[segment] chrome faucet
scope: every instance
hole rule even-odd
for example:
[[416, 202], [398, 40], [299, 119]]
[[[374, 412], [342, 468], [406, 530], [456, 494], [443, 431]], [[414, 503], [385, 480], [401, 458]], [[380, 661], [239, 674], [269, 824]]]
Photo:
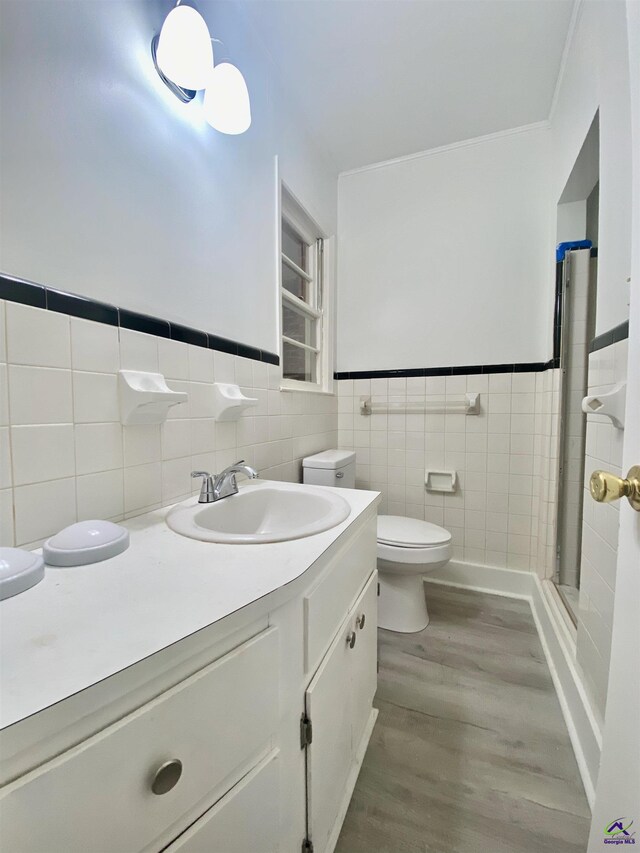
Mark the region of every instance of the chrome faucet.
[[204, 477], [198, 503], [210, 503], [238, 493], [238, 487], [236, 477], [236, 473], [244, 473], [249, 479], [259, 478], [258, 472], [250, 466], [244, 464], [244, 460], [240, 460], [225, 469], [219, 474], [213, 475], [203, 471], [195, 471], [191, 473], [191, 477]]

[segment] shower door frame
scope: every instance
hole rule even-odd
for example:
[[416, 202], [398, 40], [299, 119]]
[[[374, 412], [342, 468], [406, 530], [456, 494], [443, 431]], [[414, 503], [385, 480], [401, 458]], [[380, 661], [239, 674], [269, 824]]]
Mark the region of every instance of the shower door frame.
[[[556, 526], [555, 561], [552, 582], [573, 624], [577, 627], [577, 613], [575, 608], [570, 604], [562, 587], [560, 571], [564, 545], [566, 541], [563, 521], [565, 511], [564, 502], [567, 492], [565, 481], [568, 465], [566, 454], [566, 446], [568, 426], [568, 411], [569, 399], [567, 355], [568, 351], [568, 325], [573, 317], [568, 313], [569, 297], [569, 290], [572, 286], [572, 262], [574, 252], [588, 252], [587, 279], [587, 299], [589, 299], [591, 268], [591, 249], [586, 247], [577, 247], [572, 249], [568, 248], [561, 263], [561, 273], [557, 297], [558, 303], [558, 322], [555, 335], [560, 373], [559, 391], [558, 448], [556, 508]], [[583, 489], [586, 436], [586, 423], [584, 423], [581, 434], [581, 447], [580, 456], [582, 467], [582, 477], [579, 486], [579, 530], [577, 536], [577, 547], [578, 583], [576, 587], [579, 592], [579, 568], [582, 542], [581, 523], [584, 494]], [[586, 358], [586, 386], [583, 390], [587, 394], [588, 382], [588, 352]]]

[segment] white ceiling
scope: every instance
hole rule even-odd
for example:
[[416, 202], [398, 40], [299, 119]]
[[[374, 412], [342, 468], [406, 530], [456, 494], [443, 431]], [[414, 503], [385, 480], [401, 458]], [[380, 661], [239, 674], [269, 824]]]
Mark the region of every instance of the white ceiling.
[[548, 118], [574, 0], [240, 0], [241, 6], [267, 46], [305, 116], [311, 132], [318, 137], [340, 171], [535, 122]]

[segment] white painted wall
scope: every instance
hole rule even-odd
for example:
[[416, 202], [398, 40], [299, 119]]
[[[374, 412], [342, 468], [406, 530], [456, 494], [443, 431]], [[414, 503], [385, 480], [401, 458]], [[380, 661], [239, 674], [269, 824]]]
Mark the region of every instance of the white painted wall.
[[601, 333], [628, 319], [629, 284], [631, 249], [631, 159], [629, 75], [625, 3], [616, 1], [592, 0], [582, 3], [558, 94], [551, 125], [552, 163], [552, 200], [554, 204], [560, 199], [596, 112], [599, 108], [600, 158], [599, 257], [596, 333]]
[[339, 183], [339, 218], [338, 371], [540, 361], [549, 359], [552, 307], [548, 260], [552, 255], [555, 232], [555, 208], [552, 221], [548, 203], [549, 195], [548, 132], [542, 127], [523, 132], [501, 135], [340, 176]]
[[585, 239], [586, 229], [587, 207], [586, 199], [583, 201], [571, 202], [559, 204], [557, 208], [557, 218], [556, 243]]
[[336, 176], [283, 97], [269, 57], [232, 2], [201, 6], [213, 35], [226, 43], [222, 51], [242, 68], [251, 94], [253, 125], [244, 136], [230, 137], [217, 133], [204, 122], [198, 104], [182, 105], [163, 85], [153, 68], [149, 47], [169, 7], [132, 0], [52, 3], [47, 0], [8, 0], [2, 3], [1, 75], [3, 83], [0, 145], [2, 150], [1, 247], [0, 267], [3, 272], [181, 322], [277, 352], [277, 303], [275, 287], [275, 154], [279, 155], [281, 175], [329, 234], [335, 232]]

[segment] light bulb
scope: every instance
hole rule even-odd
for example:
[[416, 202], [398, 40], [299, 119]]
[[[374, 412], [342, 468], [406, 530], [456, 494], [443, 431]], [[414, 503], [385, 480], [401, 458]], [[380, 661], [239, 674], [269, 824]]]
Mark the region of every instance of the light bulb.
[[223, 133], [235, 135], [245, 132], [251, 124], [251, 114], [249, 94], [243, 75], [235, 66], [229, 63], [223, 62], [211, 69], [205, 91], [203, 107], [206, 120], [213, 128]]
[[182, 88], [196, 90], [204, 88], [213, 65], [213, 52], [209, 30], [203, 18], [193, 7], [180, 5], [171, 10], [164, 21], [159, 37], [156, 56], [157, 64], [166, 77]]

